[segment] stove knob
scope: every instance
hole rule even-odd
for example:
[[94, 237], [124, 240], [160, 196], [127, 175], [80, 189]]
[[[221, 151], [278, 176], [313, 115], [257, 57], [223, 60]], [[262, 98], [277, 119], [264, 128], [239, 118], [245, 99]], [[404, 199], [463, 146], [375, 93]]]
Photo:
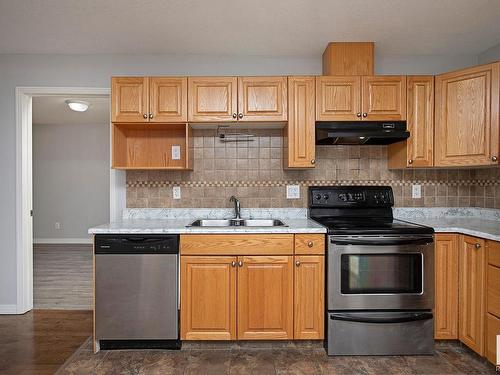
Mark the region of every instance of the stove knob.
[[321, 200], [321, 195], [320, 194], [316, 194], [314, 198], [317, 200]]
[[329, 195], [328, 194], [324, 194], [323, 197], [324, 200], [328, 200], [329, 199]]

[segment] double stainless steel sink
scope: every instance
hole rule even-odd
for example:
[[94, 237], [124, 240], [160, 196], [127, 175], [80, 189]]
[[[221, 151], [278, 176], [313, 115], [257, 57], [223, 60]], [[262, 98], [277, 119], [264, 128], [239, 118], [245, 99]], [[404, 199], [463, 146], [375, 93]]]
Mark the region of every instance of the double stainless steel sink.
[[283, 221], [275, 219], [198, 219], [187, 226], [190, 227], [288, 227]]

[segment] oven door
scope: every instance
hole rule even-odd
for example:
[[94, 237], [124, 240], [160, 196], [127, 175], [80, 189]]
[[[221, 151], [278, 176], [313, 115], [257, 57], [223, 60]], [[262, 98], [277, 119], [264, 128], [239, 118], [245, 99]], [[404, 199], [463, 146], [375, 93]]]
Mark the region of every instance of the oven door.
[[413, 235], [347, 236], [329, 236], [327, 280], [328, 310], [355, 310], [430, 309], [434, 308], [434, 248], [432, 236]]

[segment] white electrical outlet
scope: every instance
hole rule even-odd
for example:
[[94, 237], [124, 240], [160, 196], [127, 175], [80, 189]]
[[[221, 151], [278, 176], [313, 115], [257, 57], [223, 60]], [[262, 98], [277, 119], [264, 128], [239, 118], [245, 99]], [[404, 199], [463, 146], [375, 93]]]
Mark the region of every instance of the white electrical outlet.
[[172, 189], [173, 195], [173, 199], [181, 199], [181, 190], [180, 186], [173, 186], [173, 191]]
[[172, 155], [172, 160], [180, 160], [181, 158], [181, 147], [178, 145], [172, 145], [171, 151]]
[[60, 230], [61, 229], [61, 225], [60, 222], [55, 222], [54, 226], [56, 230]]
[[417, 199], [421, 198], [421, 185], [419, 184], [413, 184], [412, 187], [412, 198]]
[[300, 197], [300, 186], [298, 185], [287, 185], [286, 188], [286, 198], [289, 199], [299, 199]]

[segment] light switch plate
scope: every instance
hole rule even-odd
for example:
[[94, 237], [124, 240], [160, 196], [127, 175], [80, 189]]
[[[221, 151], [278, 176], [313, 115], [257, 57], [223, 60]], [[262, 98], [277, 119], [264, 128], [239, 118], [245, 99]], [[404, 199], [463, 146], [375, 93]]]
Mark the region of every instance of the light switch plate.
[[300, 186], [298, 185], [286, 185], [286, 198], [289, 199], [299, 199], [300, 197]]
[[173, 186], [172, 192], [173, 194], [173, 199], [181, 199], [181, 190], [180, 186]]
[[421, 185], [419, 184], [413, 184], [412, 187], [412, 198], [417, 199], [421, 198]]
[[178, 145], [172, 145], [171, 151], [172, 153], [172, 160], [180, 160], [181, 158], [181, 147]]

